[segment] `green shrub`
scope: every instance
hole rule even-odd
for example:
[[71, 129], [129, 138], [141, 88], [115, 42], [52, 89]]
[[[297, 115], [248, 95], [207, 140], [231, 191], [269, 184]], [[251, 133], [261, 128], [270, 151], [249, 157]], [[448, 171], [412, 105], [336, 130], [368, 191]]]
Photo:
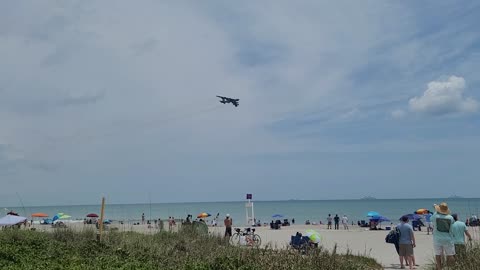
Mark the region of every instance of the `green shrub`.
[[173, 233], [162, 231], [153, 235], [148, 235], [131, 232], [121, 232], [111, 231], [105, 235], [102, 242], [96, 242], [96, 231], [90, 230], [78, 232], [67, 229], [58, 229], [50, 233], [19, 230], [6, 230], [0, 232], [0, 269], [135, 269], [235, 270], [276, 269], [274, 270], [301, 269], [383, 269], [374, 259], [349, 254], [341, 255], [320, 248], [304, 255], [294, 250], [277, 250], [269, 248], [254, 249], [231, 246], [221, 237], [199, 234], [194, 230]]

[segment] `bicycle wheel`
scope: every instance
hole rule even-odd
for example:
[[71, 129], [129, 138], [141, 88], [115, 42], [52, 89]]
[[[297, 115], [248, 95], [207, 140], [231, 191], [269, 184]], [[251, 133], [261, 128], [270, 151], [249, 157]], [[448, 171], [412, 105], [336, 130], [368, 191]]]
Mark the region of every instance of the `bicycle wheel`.
[[254, 243], [255, 248], [256, 247], [259, 247], [261, 244], [261, 238], [258, 234], [254, 234], [252, 239]]
[[240, 234], [237, 232], [233, 234], [230, 238], [230, 244], [233, 245], [238, 245], [240, 241]]

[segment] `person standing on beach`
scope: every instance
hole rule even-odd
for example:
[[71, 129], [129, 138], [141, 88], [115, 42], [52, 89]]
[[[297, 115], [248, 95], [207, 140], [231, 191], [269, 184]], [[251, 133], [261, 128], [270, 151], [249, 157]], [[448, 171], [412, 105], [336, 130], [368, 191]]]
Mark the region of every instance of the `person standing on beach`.
[[427, 229], [427, 235], [429, 235], [431, 231], [433, 235], [432, 221], [431, 223], [432, 212], [428, 211], [428, 212], [425, 216], [426, 223]]
[[438, 270], [442, 269], [442, 258], [445, 254], [447, 257], [447, 264], [452, 265], [454, 261], [455, 249], [453, 238], [453, 225], [455, 221], [451, 215], [447, 203], [443, 202], [439, 205], [435, 204], [434, 205], [436, 211], [431, 218], [433, 226], [433, 241], [436, 264], [436, 269]]
[[224, 224], [226, 229], [225, 230], [225, 237], [231, 237], [232, 235], [232, 230], [233, 220], [231, 219], [229, 214], [226, 214], [226, 219], [225, 217]]
[[465, 238], [465, 234], [468, 238], [468, 241], [472, 241], [472, 237], [468, 231], [466, 224], [458, 219], [458, 215], [456, 214], [452, 214], [452, 218], [453, 217], [455, 221], [453, 225], [452, 224], [453, 237], [455, 249], [456, 257], [461, 257], [466, 254]]
[[397, 225], [397, 229], [398, 229], [400, 233], [399, 242], [399, 249], [398, 253], [402, 270], [404, 267], [404, 263], [403, 265], [404, 259], [410, 269], [414, 269], [414, 258], [413, 260], [414, 252], [414, 247], [416, 246], [414, 233], [413, 228], [408, 222], [408, 216], [401, 216], [401, 223]]
[[169, 216], [168, 222], [169, 226], [169, 231], [172, 231], [173, 227], [173, 217]]
[[348, 219], [346, 215], [345, 214], [342, 218], [342, 223], [345, 230], [346, 230], [350, 229], [348, 227]]
[[327, 221], [327, 229], [332, 229], [332, 219], [331, 214], [328, 214]]
[[145, 215], [146, 214], [142, 213], [142, 218], [141, 216], [142, 224], [145, 224]]
[[338, 230], [339, 228], [339, 223], [340, 219], [337, 213], [334, 218], [335, 228], [335, 230]]

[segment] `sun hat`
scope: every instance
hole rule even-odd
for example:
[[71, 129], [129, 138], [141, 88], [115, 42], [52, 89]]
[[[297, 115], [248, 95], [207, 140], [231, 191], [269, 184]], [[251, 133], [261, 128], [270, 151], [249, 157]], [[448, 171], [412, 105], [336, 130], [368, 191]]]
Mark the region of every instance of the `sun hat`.
[[439, 213], [446, 215], [450, 214], [450, 211], [447, 204], [448, 203], [442, 202], [440, 205], [434, 204], [435, 210]]
[[226, 214], [226, 217], [229, 217], [230, 215], [231, 214]]

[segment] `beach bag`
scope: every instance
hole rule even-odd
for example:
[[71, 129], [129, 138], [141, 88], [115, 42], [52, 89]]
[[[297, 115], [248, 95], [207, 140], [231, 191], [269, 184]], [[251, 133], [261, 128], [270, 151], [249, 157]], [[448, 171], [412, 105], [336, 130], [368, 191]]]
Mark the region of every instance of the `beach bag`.
[[386, 243], [388, 243], [393, 244], [398, 243], [400, 235], [398, 228], [394, 228], [396, 229], [390, 231], [385, 238]]

